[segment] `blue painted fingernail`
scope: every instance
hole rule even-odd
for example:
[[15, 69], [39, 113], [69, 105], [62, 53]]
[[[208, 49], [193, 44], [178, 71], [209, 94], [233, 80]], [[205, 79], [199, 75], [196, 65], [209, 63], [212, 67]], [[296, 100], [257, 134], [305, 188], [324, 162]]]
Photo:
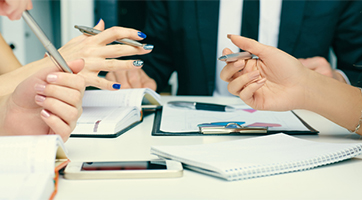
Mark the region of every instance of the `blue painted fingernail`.
[[121, 85], [119, 84], [113, 84], [112, 88], [113, 86], [113, 89], [120, 89], [121, 87]]
[[142, 66], [144, 62], [141, 60], [137, 60], [133, 62], [133, 65], [137, 67]]
[[102, 19], [101, 17], [97, 23], [98, 25], [99, 23]]
[[142, 32], [138, 32], [138, 36], [144, 39], [145, 38], [147, 37], [146, 34], [145, 34]]
[[155, 47], [154, 46], [150, 44], [146, 44], [146, 46], [145, 44], [143, 48], [146, 50], [151, 50]]

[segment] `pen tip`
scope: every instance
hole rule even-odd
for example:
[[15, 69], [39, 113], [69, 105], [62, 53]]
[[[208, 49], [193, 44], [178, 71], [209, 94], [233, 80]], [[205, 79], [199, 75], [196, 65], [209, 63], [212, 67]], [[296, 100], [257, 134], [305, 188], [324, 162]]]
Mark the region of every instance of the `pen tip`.
[[227, 58], [226, 56], [222, 56], [217, 59], [222, 60], [223, 60]]

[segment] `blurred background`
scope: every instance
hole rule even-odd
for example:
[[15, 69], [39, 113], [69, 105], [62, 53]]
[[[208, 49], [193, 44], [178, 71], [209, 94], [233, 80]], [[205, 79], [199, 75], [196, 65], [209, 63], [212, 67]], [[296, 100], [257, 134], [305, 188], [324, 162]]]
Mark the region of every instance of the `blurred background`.
[[[146, 9], [145, 8], [145, 0], [32, 0], [33, 4], [33, 8], [30, 12], [45, 33], [57, 48], [59, 48], [73, 38], [81, 34], [78, 30], [74, 28], [74, 25], [81, 25], [93, 27], [101, 18], [106, 22], [106, 28], [114, 26], [132, 27], [141, 30], [143, 29]], [[16, 56], [23, 65], [41, 58], [44, 56], [45, 50], [34, 34], [31, 31], [23, 20], [11, 21], [7, 17], [0, 16], [0, 31], [6, 41], [12, 48]]]

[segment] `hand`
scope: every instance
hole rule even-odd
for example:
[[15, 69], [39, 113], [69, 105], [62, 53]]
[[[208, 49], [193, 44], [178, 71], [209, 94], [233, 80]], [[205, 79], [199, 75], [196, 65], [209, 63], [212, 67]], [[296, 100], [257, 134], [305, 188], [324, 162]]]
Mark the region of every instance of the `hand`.
[[[34, 135], [59, 134], [65, 142], [74, 128], [79, 117], [82, 111], [82, 99], [85, 87], [85, 82], [82, 76], [61, 72], [56, 66], [52, 66], [39, 71], [18, 85], [18, 86], [12, 94], [8, 95], [5, 101], [1, 101], [0, 112], [2, 117], [0, 121], [0, 132], [9, 135]], [[80, 59], [69, 63], [69, 67], [77, 74], [84, 67], [84, 61]]]
[[[137, 34], [141, 33], [137, 30], [119, 27], [112, 27], [95, 36], [81, 35], [75, 38], [70, 41], [60, 49], [61, 54], [65, 57], [66, 60], [72, 60], [82, 58], [85, 60], [85, 67], [79, 74], [85, 78], [87, 86], [94, 86], [102, 89], [113, 90], [118, 89], [112, 87], [117, 82], [107, 80], [98, 76], [99, 71], [115, 71], [132, 69], [136, 69], [142, 67], [143, 62], [134, 60], [119, 60], [114, 58], [125, 56], [146, 54], [152, 52], [152, 47], [149, 51], [142, 47], [135, 47], [127, 45], [116, 44], [112, 45], [106, 45], [118, 39], [127, 38], [135, 40], [139, 40], [144, 39]], [[94, 28], [100, 30], [104, 30], [104, 23], [102, 19]]]
[[108, 80], [120, 82], [122, 86], [122, 88], [149, 88], [155, 91], [156, 91], [157, 87], [155, 80], [150, 78], [142, 69], [131, 69], [129, 70], [122, 70], [113, 72], [109, 72], [106, 76], [107, 81]]
[[[231, 93], [239, 96], [247, 104], [256, 109], [263, 110], [275, 110], [284, 111], [299, 108], [303, 106], [304, 93], [303, 86], [304, 82], [313, 80], [307, 79], [311, 71], [304, 67], [297, 59], [276, 48], [258, 43], [254, 40], [234, 35], [228, 36], [235, 45], [244, 50], [258, 56], [260, 59], [239, 60], [239, 61], [227, 63], [220, 75], [223, 80], [229, 82], [228, 89]], [[225, 49], [223, 53], [225, 54], [232, 53], [229, 49]]]
[[11, 20], [18, 20], [21, 18], [22, 14], [25, 10], [30, 10], [33, 8], [32, 1], [30, 0], [0, 0], [0, 15], [2, 15], [6, 16]]
[[304, 66], [310, 69], [328, 77], [330, 77], [342, 82], [346, 83], [346, 82], [342, 75], [335, 70], [333, 70], [329, 62], [323, 57], [316, 56], [316, 57], [309, 58], [303, 59], [298, 59]]

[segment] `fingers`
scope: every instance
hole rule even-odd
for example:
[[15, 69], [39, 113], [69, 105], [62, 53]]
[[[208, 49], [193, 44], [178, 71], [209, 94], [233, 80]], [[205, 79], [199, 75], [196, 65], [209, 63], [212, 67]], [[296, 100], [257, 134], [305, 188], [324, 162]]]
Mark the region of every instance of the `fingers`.
[[231, 62], [224, 67], [220, 74], [220, 78], [225, 81], [228, 82], [229, 82], [238, 77], [241, 75], [242, 75], [242, 70], [244, 69], [245, 65], [245, 60], [239, 60], [235, 62]]
[[127, 74], [127, 70], [123, 70], [119, 71], [110, 72], [106, 75], [106, 79], [107, 79], [119, 82], [122, 86], [123, 90], [124, 89], [132, 88], [129, 82], [128, 83]]
[[68, 124], [66, 123], [60, 118], [56, 115], [46, 110], [42, 110], [41, 113], [41, 117], [44, 122], [48, 125], [51, 130], [51, 133], [60, 135], [64, 142], [69, 138], [70, 134], [74, 129], [76, 125], [76, 121], [78, 118], [71, 120], [72, 121]]
[[253, 83], [251, 83], [244, 88], [240, 91], [239, 96], [245, 103], [249, 104], [254, 100], [254, 96], [257, 90], [259, 89], [265, 84], [266, 80], [265, 78], [263, 79], [261, 79]]
[[105, 28], [105, 24], [103, 20], [104, 19], [100, 19], [96, 26], [94, 26], [94, 29], [103, 31]]
[[[87, 77], [92, 75], [93, 73], [96, 77], [98, 73], [100, 71], [111, 71], [130, 70], [140, 68], [143, 66], [144, 62], [141, 60], [126, 60], [110, 59], [106, 59], [108, 60], [104, 60], [90, 61], [87, 65], [87, 69], [80, 72], [83, 76]], [[94, 72], [95, 70], [97, 73], [96, 75]]]
[[111, 72], [106, 75], [106, 79], [116, 81], [120, 83], [121, 83], [123, 89], [130, 88], [149, 88], [155, 90], [156, 90], [157, 86], [155, 81], [148, 76], [142, 69], [135, 69], [131, 70], [126, 70]]
[[85, 61], [82, 59], [78, 59], [73, 61], [67, 62], [67, 63], [69, 67], [70, 67], [73, 72], [74, 73], [76, 74], [83, 70], [83, 69], [85, 65]]
[[85, 82], [83, 78], [79, 75], [60, 72], [54, 72], [47, 75], [45, 84], [35, 84], [35, 89], [36, 93], [35, 98], [36, 105], [37, 104], [43, 108], [41, 112], [41, 117], [43, 120], [50, 128], [55, 134], [60, 134], [64, 141], [68, 138], [71, 131], [75, 128], [76, 122], [80, 115], [82, 111], [81, 103], [85, 86]]
[[[118, 90], [122, 88], [120, 87], [124, 88], [124, 87], [123, 83], [120, 83], [114, 80], [108, 80], [104, 78], [96, 76], [87, 76], [87, 80], [86, 85], [89, 86], [93, 86], [101, 89], [108, 90]], [[111, 73], [110, 71], [109, 73]]]
[[267, 46], [257, 42], [255, 40], [240, 36], [234, 35], [229, 34], [228, 37], [233, 43], [241, 49], [242, 49], [251, 53], [259, 57], [263, 57], [262, 54], [265, 50], [266, 47], [267, 49]]
[[147, 37], [146, 36], [144, 33], [143, 33], [139, 31], [132, 29], [120, 27], [113, 27], [108, 29], [107, 29], [99, 34], [95, 36], [95, 37], [98, 42], [99, 43], [105, 45], [111, 43], [116, 40], [119, 39], [127, 38], [135, 40], [141, 40]]
[[27, 9], [29, 10], [32, 9], [32, 5], [31, 0], [16, 0], [18, 1], [10, 0], [6, 0], [4, 1], [0, 1], [0, 15], [4, 15], [8, 17], [11, 20], [19, 20], [21, 17], [23, 12]]
[[137, 55], [141, 55], [149, 53], [153, 50], [151, 49], [147, 49], [147, 50], [141, 47], [136, 47], [128, 45], [116, 44], [112, 45], [109, 45], [98, 48], [99, 54], [99, 56], [106, 58], [116, 58], [126, 56]]
[[260, 74], [258, 70], [256, 70], [249, 73], [244, 74], [230, 82], [228, 85], [228, 91], [233, 94], [238, 96], [241, 90], [249, 84], [258, 80], [259, 80], [259, 78]]

